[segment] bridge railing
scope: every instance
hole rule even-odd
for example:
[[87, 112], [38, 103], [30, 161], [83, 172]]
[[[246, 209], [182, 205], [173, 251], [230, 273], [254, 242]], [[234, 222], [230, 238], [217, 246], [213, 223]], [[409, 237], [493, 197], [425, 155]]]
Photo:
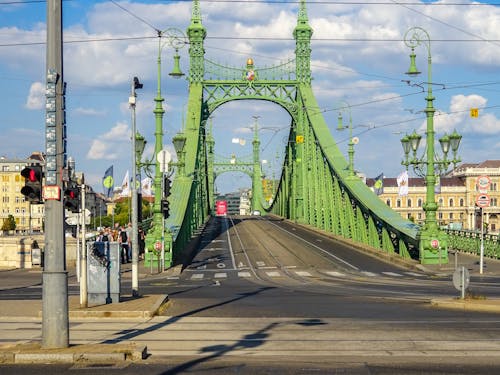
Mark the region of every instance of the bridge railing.
[[[460, 230], [447, 229], [446, 231], [449, 236], [449, 245], [450, 249], [461, 251], [476, 255], [480, 255], [481, 235], [480, 231]], [[483, 234], [484, 238], [483, 237], [484, 256], [500, 260], [500, 235], [494, 234]]]

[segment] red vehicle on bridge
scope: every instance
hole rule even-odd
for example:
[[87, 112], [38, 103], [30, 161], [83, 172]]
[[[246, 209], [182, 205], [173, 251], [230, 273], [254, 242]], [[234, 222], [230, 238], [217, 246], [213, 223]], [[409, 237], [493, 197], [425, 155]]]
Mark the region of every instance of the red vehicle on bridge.
[[225, 200], [217, 200], [216, 203], [215, 212], [216, 210], [216, 216], [226, 216], [227, 214], [227, 201]]

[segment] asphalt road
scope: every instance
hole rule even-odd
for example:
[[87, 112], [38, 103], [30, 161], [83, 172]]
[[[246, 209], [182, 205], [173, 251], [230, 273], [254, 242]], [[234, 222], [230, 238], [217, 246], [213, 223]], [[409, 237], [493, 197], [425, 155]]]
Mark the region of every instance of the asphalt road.
[[[116, 370], [123, 374], [140, 372], [146, 374], [200, 373], [213, 374], [338, 374], [497, 374], [500, 369], [500, 318], [499, 314], [440, 309], [429, 306], [429, 298], [458, 296], [449, 276], [424, 272], [387, 263], [335, 241], [287, 222], [260, 217], [227, 217], [212, 221], [200, 241], [200, 247], [179, 275], [151, 275], [141, 279], [140, 290], [142, 294], [169, 293], [170, 301], [160, 316], [144, 322], [95, 320], [71, 323], [71, 332], [78, 332], [80, 343], [133, 341], [147, 346], [151, 357], [138, 365], [78, 367], [78, 373], [104, 374]], [[12, 285], [1, 284], [0, 298], [41, 298], [41, 274], [13, 271], [9, 274]], [[475, 280], [474, 286], [479, 293], [498, 297], [500, 293], [497, 277]], [[39, 322], [26, 321], [13, 325], [7, 322], [8, 328], [20, 330], [28, 340], [39, 335]], [[42, 367], [23, 366], [21, 372], [9, 372], [21, 367], [1, 366], [0, 373], [41, 373]], [[74, 373], [75, 366], [63, 365], [50, 367], [50, 374]], [[128, 270], [122, 276], [123, 292], [130, 290], [130, 276]], [[70, 294], [79, 294], [75, 278], [70, 275]]]

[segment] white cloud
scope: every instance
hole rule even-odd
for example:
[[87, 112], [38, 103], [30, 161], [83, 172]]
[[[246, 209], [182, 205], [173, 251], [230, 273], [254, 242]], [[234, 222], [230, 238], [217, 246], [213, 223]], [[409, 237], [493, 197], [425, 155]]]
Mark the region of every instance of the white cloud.
[[45, 98], [45, 86], [40, 82], [34, 82], [30, 87], [29, 94], [25, 106], [27, 109], [34, 110], [38, 110], [44, 108]]
[[[87, 159], [96, 160], [102, 159], [113, 160], [123, 157], [123, 149], [128, 150], [129, 149], [124, 147], [130, 147], [130, 130], [127, 124], [122, 123], [118, 123], [106, 133], [98, 135], [92, 142], [89, 150], [87, 154]], [[125, 155], [129, 155], [129, 151], [126, 151]]]
[[[500, 133], [500, 120], [493, 114], [488, 112], [487, 105], [487, 99], [479, 95], [456, 95], [451, 98], [449, 113], [441, 114], [437, 114], [434, 122], [436, 131], [445, 132], [451, 132], [456, 129], [464, 133], [474, 133], [491, 134]], [[479, 118], [472, 118], [469, 111], [474, 108], [479, 108]], [[425, 124], [421, 129], [425, 129]], [[481, 109], [485, 107], [487, 109]]]

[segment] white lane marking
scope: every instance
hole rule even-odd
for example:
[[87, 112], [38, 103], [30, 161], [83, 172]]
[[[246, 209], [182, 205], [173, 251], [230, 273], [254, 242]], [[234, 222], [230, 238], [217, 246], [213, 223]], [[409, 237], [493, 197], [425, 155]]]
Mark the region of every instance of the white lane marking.
[[377, 276], [377, 274], [372, 272], [366, 271], [362, 271], [360, 272], [366, 276], [372, 277]]
[[192, 280], [200, 280], [204, 278], [204, 274], [200, 273], [202, 274], [193, 274], [191, 277]]
[[328, 271], [325, 273], [331, 276], [338, 277], [343, 277], [347, 276], [343, 273], [335, 271]]
[[236, 265], [235, 258], [233, 250], [229, 232], [229, 228], [227, 218], [225, 218], [224, 221], [225, 230], [227, 235], [227, 240], [231, 257], [232, 267], [232, 269], [236, 269]]
[[227, 266], [223, 263], [218, 263], [217, 266], [217, 268], [224, 268]]
[[256, 265], [259, 267], [263, 267], [265, 266], [265, 262], [261, 261], [256, 261]]
[[[355, 270], [359, 270], [359, 268], [340, 258], [332, 254], [311, 242], [307, 241], [301, 237], [283, 228], [278, 225], [273, 223], [273, 225], [295, 237], [308, 244], [312, 246], [329, 256], [341, 262]], [[292, 227], [292, 230], [295, 231], [296, 229]]]
[[227, 278], [227, 273], [223, 272], [219, 272], [221, 273], [216, 273], [214, 274], [214, 278]]
[[295, 271], [295, 272], [298, 276], [305, 277], [312, 277], [312, 276], [309, 272], [305, 271]]
[[205, 270], [207, 266], [205, 265], [201, 266], [196, 267], [197, 270]]
[[397, 273], [391, 272], [383, 272], [381, 273], [388, 276], [401, 277], [402, 277], [402, 275]]
[[238, 265], [238, 268], [242, 268], [245, 267], [245, 263], [244, 265], [243, 262], [240, 261]]
[[280, 272], [276, 271], [270, 271], [265, 273], [270, 277], [281, 277], [281, 276]]
[[285, 266], [282, 268], [291, 269], [296, 268], [298, 267], [293, 265], [291, 266]]
[[256, 267], [259, 269], [275, 269], [278, 267], [276, 266], [264, 266], [260, 267]]
[[425, 275], [417, 273], [411, 272], [404, 272], [408, 275], [418, 277], [424, 277]]
[[250, 272], [246, 272], [247, 271], [243, 272], [238, 272], [238, 276], [241, 277], [251, 277], [251, 276]]

